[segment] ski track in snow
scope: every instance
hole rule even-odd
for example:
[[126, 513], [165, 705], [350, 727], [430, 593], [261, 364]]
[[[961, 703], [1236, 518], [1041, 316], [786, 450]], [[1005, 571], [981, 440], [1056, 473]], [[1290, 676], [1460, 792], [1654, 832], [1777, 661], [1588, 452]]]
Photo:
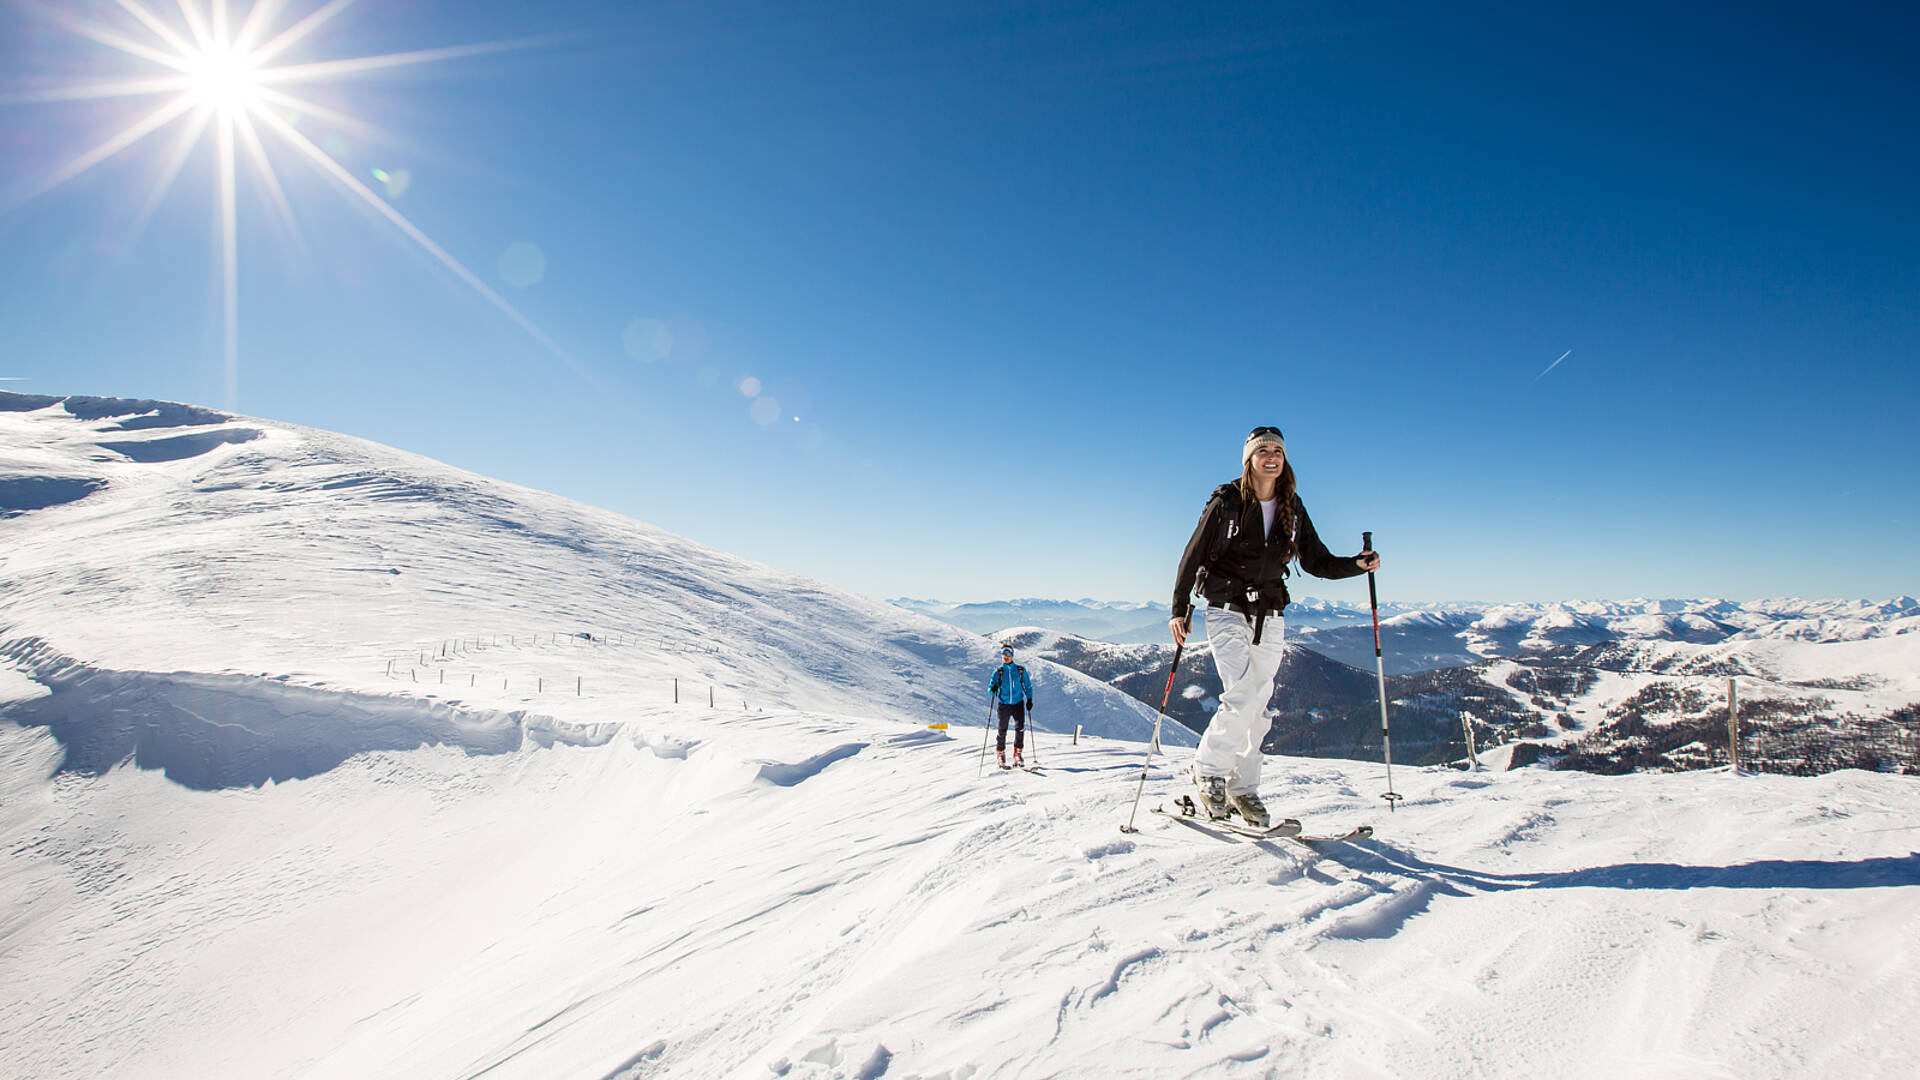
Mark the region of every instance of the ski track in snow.
[[[1920, 921], [1913, 779], [1854, 772], [1814, 778], [1395, 770], [1406, 803], [1388, 816], [1377, 765], [1273, 758], [1264, 794], [1315, 832], [1368, 820], [1380, 832], [1360, 844], [1223, 843], [1143, 813], [1140, 834], [1122, 835], [1151, 715], [1106, 687], [1039, 663], [1038, 773], [980, 768], [989, 641], [693, 544], [637, 523], [338, 436], [165, 405], [138, 411], [0, 411], [0, 720], [0, 1075], [29, 1077], [789, 1078], [1212, 1077], [1904, 1077], [1920, 1054]], [[1178, 795], [1178, 750], [1155, 761], [1145, 801]]]

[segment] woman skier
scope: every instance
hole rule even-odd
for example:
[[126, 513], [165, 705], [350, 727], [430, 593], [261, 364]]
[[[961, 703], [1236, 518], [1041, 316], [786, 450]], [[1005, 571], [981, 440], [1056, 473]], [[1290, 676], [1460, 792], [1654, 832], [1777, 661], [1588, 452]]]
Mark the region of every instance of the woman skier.
[[1290, 598], [1285, 583], [1289, 562], [1297, 559], [1304, 571], [1326, 579], [1347, 578], [1378, 569], [1381, 557], [1370, 549], [1352, 557], [1333, 556], [1318, 536], [1295, 490], [1295, 477], [1278, 427], [1255, 427], [1243, 444], [1241, 477], [1214, 490], [1180, 559], [1169, 626], [1176, 644], [1185, 644], [1196, 590], [1206, 600], [1205, 625], [1222, 691], [1218, 705], [1195, 754], [1192, 771], [1202, 809], [1216, 821], [1237, 811], [1250, 827], [1267, 829], [1271, 819], [1257, 792], [1262, 760], [1261, 746], [1271, 724], [1266, 712], [1283, 655], [1284, 624], [1282, 613]]

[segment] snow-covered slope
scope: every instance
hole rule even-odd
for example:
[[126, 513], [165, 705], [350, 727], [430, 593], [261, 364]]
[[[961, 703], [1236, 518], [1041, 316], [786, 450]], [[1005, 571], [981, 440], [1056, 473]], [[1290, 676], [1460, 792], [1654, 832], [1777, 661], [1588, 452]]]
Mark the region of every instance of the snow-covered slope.
[[[357, 442], [273, 424], [83, 404], [0, 414], [0, 629], [10, 661], [0, 665], [0, 1074], [8, 1077], [845, 1078], [1422, 1076], [1906, 1076], [1920, 1053], [1919, 857], [1914, 779], [1849, 771], [1816, 778], [1395, 769], [1402, 809], [1385, 816], [1377, 764], [1273, 758], [1265, 791], [1274, 808], [1324, 827], [1370, 819], [1378, 837], [1349, 847], [1219, 843], [1143, 811], [1138, 834], [1122, 834], [1147, 750], [1135, 740], [1059, 736], [1075, 715], [1125, 737], [1144, 730], [1143, 709], [1045, 666], [1038, 773], [980, 769], [981, 728], [929, 729], [928, 720], [977, 718], [990, 644], [618, 518]], [[1154, 761], [1143, 807], [1181, 790], [1179, 750]]]
[[[630, 519], [344, 436], [162, 403], [0, 397], [0, 656], [56, 683], [64, 701], [125, 700], [145, 683], [188, 672], [200, 705], [263, 700], [291, 686], [438, 703], [454, 713], [361, 704], [348, 724], [383, 746], [417, 728], [438, 742], [455, 726], [515, 728], [511, 713], [545, 713], [565, 693], [577, 720], [607, 723], [632, 706], [661, 703], [816, 709], [914, 722], [975, 721], [984, 711], [992, 643], [887, 605], [704, 547]], [[1134, 700], [1076, 672], [1043, 663], [1033, 668], [1041, 725], [1144, 738], [1153, 714]], [[177, 728], [197, 727], [196, 744], [226, 746], [235, 736], [174, 709]]]
[[[48, 780], [61, 751], [44, 729], [1, 727], [0, 1074], [25, 1077], [818, 1078], [1478, 1076], [1906, 1077], [1920, 1050], [1920, 925], [1913, 780], [1853, 772], [1806, 780], [1711, 773], [1618, 777], [1526, 770], [1496, 775], [1397, 769], [1402, 810], [1382, 815], [1378, 766], [1278, 758], [1267, 789], [1274, 804], [1321, 825], [1373, 819], [1378, 839], [1322, 852], [1289, 842], [1226, 846], [1143, 812], [1140, 835], [1121, 834], [1142, 747], [1103, 740], [1041, 745], [1042, 774], [977, 772], [978, 739], [824, 714], [690, 714], [667, 706], [638, 711], [608, 743], [471, 756], [448, 747], [362, 753], [315, 777], [257, 788], [191, 791], [141, 769]], [[1178, 786], [1163, 767], [1147, 787], [1150, 805]]]

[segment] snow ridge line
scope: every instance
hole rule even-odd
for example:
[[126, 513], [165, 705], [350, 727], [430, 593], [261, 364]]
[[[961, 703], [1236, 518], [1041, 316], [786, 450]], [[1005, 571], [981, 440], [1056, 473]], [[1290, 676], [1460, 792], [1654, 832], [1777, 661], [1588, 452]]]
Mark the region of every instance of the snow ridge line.
[[442, 744], [456, 746], [472, 755], [513, 752], [529, 741], [537, 745], [601, 745], [613, 738], [617, 726], [571, 724], [524, 710], [481, 710], [411, 697], [373, 694], [294, 684], [286, 678], [223, 673], [123, 671], [91, 666], [60, 653], [40, 638], [0, 639], [0, 658], [47, 688], [48, 695], [0, 708], [0, 717], [27, 726], [46, 726], [65, 751], [59, 771], [96, 776], [130, 760], [141, 768], [160, 769], [175, 783], [204, 791], [309, 777], [330, 770], [355, 754]]

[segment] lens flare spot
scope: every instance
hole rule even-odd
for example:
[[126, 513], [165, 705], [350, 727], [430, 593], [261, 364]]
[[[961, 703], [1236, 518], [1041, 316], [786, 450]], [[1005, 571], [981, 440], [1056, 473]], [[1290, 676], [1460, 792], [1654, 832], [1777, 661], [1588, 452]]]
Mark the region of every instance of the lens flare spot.
[[410, 172], [405, 169], [398, 169], [391, 172], [377, 167], [369, 170], [370, 177], [382, 184], [389, 199], [398, 198], [404, 194], [410, 186], [412, 178]]
[[498, 261], [498, 272], [503, 281], [520, 288], [528, 288], [543, 281], [547, 271], [547, 260], [542, 250], [535, 244], [528, 242], [514, 242], [503, 252]]
[[762, 386], [761, 381], [757, 378], [749, 375], [742, 378], [738, 384], [739, 391], [744, 397], [755, 398], [761, 394]]
[[754, 422], [762, 426], [768, 426], [777, 422], [781, 415], [781, 409], [776, 399], [769, 395], [763, 395], [755, 398], [750, 407], [750, 415]]
[[635, 361], [650, 362], [665, 359], [671, 354], [673, 346], [673, 336], [666, 324], [656, 319], [643, 317], [632, 320], [623, 331], [621, 336], [623, 348]]

